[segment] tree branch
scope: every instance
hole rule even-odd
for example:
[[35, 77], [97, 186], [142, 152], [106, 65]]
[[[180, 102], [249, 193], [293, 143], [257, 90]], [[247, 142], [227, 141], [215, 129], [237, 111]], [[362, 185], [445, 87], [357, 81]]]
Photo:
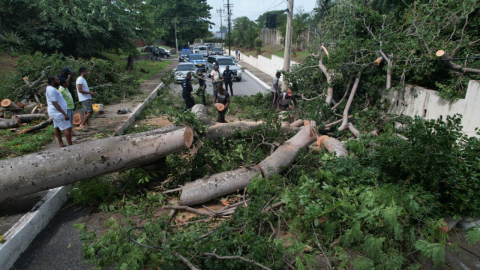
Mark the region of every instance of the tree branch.
[[243, 261], [257, 266], [263, 269], [267, 270], [271, 270], [271, 268], [265, 266], [252, 260], [245, 258], [241, 256], [220, 256], [214, 253], [203, 253], [203, 255], [214, 257], [218, 259], [223, 259], [221, 260], [228, 259], [238, 259]]
[[195, 266], [187, 259], [178, 253], [176, 252], [174, 252], [173, 255], [180, 259], [183, 262], [192, 270], [198, 270], [200, 269]]

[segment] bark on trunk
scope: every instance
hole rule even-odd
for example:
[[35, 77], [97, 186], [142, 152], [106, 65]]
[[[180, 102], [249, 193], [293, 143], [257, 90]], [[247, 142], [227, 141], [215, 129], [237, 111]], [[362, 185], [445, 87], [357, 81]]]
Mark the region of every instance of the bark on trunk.
[[260, 177], [267, 178], [273, 175], [280, 173], [294, 162], [300, 149], [309, 145], [316, 139], [315, 133], [309, 125], [303, 127], [295, 136], [288, 140], [282, 145], [270, 156], [254, 167], [237, 169], [233, 171], [224, 172], [212, 175], [206, 179], [200, 179], [186, 184], [183, 188], [179, 203], [181, 205], [193, 205], [209, 201], [214, 198], [235, 192], [239, 189], [245, 188], [257, 173]]
[[323, 64], [321, 59], [320, 58], [319, 65], [319, 66], [323, 73], [326, 77], [327, 82], [329, 86], [327, 90], [326, 102], [329, 106], [332, 102], [333, 96], [333, 87], [331, 86], [332, 78], [331, 74], [327, 71], [326, 66]]
[[20, 107], [15, 104], [15, 103], [8, 99], [3, 99], [0, 104], [1, 104], [1, 106], [5, 108], [20, 109]]
[[[460, 65], [454, 63], [450, 61], [445, 61], [447, 66], [452, 69], [460, 72], [469, 73], [480, 74], [480, 69], [476, 69], [464, 67]], [[436, 52], [436, 56], [442, 59], [444, 59], [449, 58], [444, 50], [439, 50]]]
[[360, 72], [355, 81], [351, 91], [348, 101], [344, 110], [343, 117], [342, 125], [339, 128], [340, 131], [345, 130], [343, 129], [347, 128], [348, 120], [348, 116], [349, 110], [351, 105], [360, 81], [361, 74]]
[[16, 128], [20, 126], [22, 122], [21, 123], [20, 119], [2, 119], [0, 122], [0, 129]]
[[331, 137], [327, 137], [329, 138], [324, 139], [322, 143], [322, 144], [329, 153], [335, 153], [336, 155], [336, 157], [346, 157], [348, 156], [348, 152], [343, 144], [343, 143], [336, 139]]
[[359, 138], [360, 132], [355, 127], [352, 123], [348, 123], [348, 127], [349, 129], [356, 138]]
[[48, 116], [44, 114], [20, 114], [22, 115], [18, 115], [12, 116], [12, 120], [13, 119], [17, 118], [21, 120], [22, 123], [29, 123], [36, 120], [40, 119], [44, 119]]
[[21, 130], [16, 133], [18, 135], [26, 133], [31, 133], [39, 130], [44, 128], [53, 123], [53, 120], [51, 119], [47, 119], [49, 120], [44, 121], [39, 124], [32, 127]]
[[188, 127], [178, 127], [172, 132], [162, 133], [174, 127], [141, 133], [108, 138], [58, 149], [27, 155], [0, 161], [0, 202], [5, 200], [14, 198], [88, 179], [112, 172], [148, 165], [167, 155], [188, 149], [193, 144], [193, 130]]
[[126, 68], [130, 70], [133, 70], [134, 66], [134, 60], [133, 55], [129, 55], [128, 58]]

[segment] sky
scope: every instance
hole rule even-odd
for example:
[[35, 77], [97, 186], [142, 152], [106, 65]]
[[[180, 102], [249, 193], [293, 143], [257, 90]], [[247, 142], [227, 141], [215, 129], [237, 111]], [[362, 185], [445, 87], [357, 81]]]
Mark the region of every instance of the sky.
[[[246, 16], [251, 20], [255, 21], [259, 16], [268, 11], [276, 10], [287, 9], [288, 2], [284, 0], [231, 0], [230, 3], [233, 4], [232, 13], [232, 20], [238, 17]], [[225, 9], [225, 13], [222, 13], [223, 25], [226, 25], [225, 18], [227, 18], [226, 8], [223, 6], [227, 4], [227, 0], [207, 0], [208, 4], [214, 8], [211, 11], [211, 20], [215, 25], [212, 30], [215, 31], [219, 31], [220, 27], [220, 15], [216, 10], [221, 8]], [[315, 6], [316, 0], [294, 0], [294, 14], [301, 8], [306, 12], [311, 12]]]

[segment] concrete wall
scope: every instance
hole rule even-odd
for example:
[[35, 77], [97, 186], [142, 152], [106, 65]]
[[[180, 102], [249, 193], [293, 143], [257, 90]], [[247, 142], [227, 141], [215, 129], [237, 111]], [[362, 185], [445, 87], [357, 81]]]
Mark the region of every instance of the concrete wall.
[[[241, 55], [241, 60], [252, 66], [273, 77], [274, 77], [276, 72], [283, 70], [283, 64], [284, 58], [273, 55], [269, 58], [260, 55], [257, 59], [257, 57], [244, 55]], [[299, 64], [292, 60], [290, 66], [297, 65]], [[235, 51], [232, 51], [230, 55], [235, 56]], [[228, 49], [227, 52], [228, 54]]]
[[275, 29], [261, 29], [260, 34], [260, 38], [263, 42], [264, 44], [271, 45], [280, 45], [281, 43], [281, 35], [279, 30]]
[[447, 116], [452, 116], [455, 114], [462, 114], [462, 121], [463, 131], [469, 136], [476, 136], [475, 128], [480, 127], [480, 81], [470, 80], [465, 98], [454, 102], [450, 102], [438, 96], [438, 92], [420, 87], [416, 86], [407, 86], [406, 90], [399, 93], [396, 91], [392, 91], [385, 96], [391, 103], [389, 113], [423, 117], [426, 119], [441, 119], [445, 120]]

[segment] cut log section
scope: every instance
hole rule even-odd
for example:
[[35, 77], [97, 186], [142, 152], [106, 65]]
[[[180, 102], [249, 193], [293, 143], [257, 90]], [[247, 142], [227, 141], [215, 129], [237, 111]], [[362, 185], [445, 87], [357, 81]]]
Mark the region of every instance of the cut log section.
[[3, 99], [0, 104], [1, 104], [2, 107], [7, 108], [20, 109], [20, 107], [15, 104], [15, 103], [8, 99]]
[[83, 119], [82, 115], [84, 114], [80, 113], [75, 113], [73, 116], [73, 124], [78, 126], [79, 125], [82, 123]]
[[217, 103], [216, 102], [215, 107], [218, 111], [223, 111], [225, 109], [225, 105], [221, 103]]
[[97, 140], [62, 148], [22, 156], [0, 161], [0, 166], [2, 173], [0, 177], [0, 202], [45, 190], [100, 176], [107, 173], [148, 165], [165, 156], [188, 149], [193, 144], [193, 130], [188, 127], [179, 127], [174, 131], [158, 134], [158, 130]]
[[330, 137], [327, 136], [322, 142], [323, 147], [330, 153], [335, 153], [336, 155], [336, 157], [346, 157], [348, 156], [348, 152], [342, 142], [334, 138]]
[[18, 135], [26, 133], [32, 133], [39, 130], [44, 128], [48, 126], [53, 123], [53, 121], [52, 119], [48, 119], [48, 120], [42, 122], [37, 125], [27, 128], [21, 130], [17, 132], [17, 136]]
[[21, 121], [21, 120], [17, 118], [18, 119], [4, 119], [0, 120], [0, 129], [16, 128], [20, 126], [22, 122]]
[[16, 118], [20, 119], [22, 123], [29, 123], [33, 121], [41, 119], [44, 119], [48, 116], [44, 114], [22, 114], [20, 115], [16, 115], [12, 116], [12, 119]]
[[294, 162], [300, 149], [309, 145], [316, 139], [315, 133], [310, 126], [304, 126], [298, 133], [282, 145], [271, 155], [254, 167], [237, 169], [237, 170], [215, 174], [206, 179], [200, 179], [186, 184], [183, 188], [179, 203], [181, 205], [193, 205], [205, 202], [217, 197], [232, 193], [244, 188], [248, 185], [255, 175], [259, 175], [259, 177], [268, 178], [283, 171]]

